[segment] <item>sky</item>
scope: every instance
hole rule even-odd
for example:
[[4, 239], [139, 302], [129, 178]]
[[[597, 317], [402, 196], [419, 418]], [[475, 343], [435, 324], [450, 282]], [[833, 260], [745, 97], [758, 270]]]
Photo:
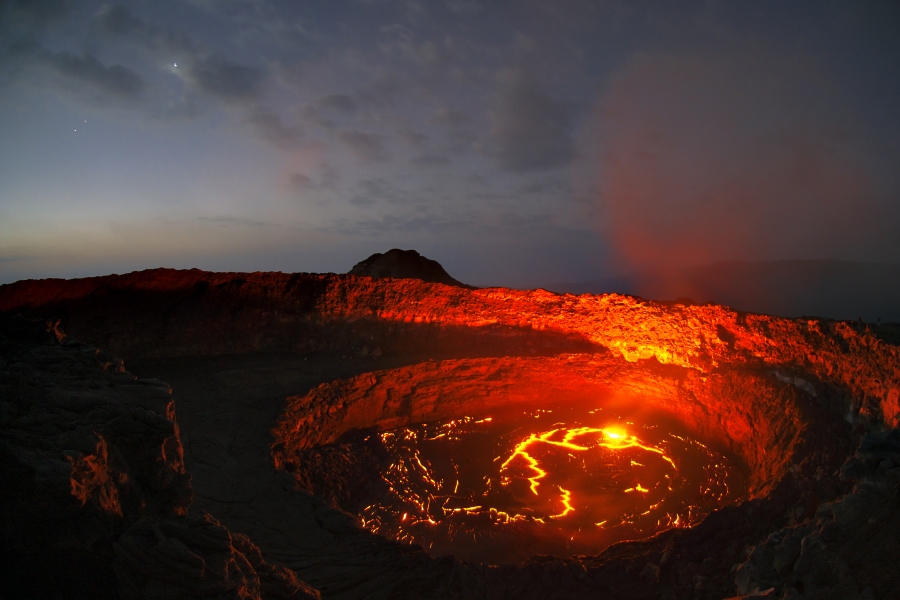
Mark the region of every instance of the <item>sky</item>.
[[409, 1], [137, 0], [122, 4], [67, 0], [0, 0], [0, 284], [26, 278], [90, 276], [159, 267], [228, 271], [345, 272], [372, 253], [410, 247], [442, 263], [451, 275], [470, 284], [528, 287], [612, 277], [647, 268], [689, 266], [729, 260], [832, 259], [900, 263], [900, 4], [893, 2], [645, 2], [602, 0], [455, 0]]

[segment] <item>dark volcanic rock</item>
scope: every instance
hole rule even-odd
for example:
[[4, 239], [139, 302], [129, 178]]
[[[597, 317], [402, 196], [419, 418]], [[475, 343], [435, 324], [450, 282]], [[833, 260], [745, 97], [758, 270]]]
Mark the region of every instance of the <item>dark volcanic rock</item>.
[[422, 256], [415, 250], [408, 250], [392, 249], [385, 253], [377, 253], [358, 263], [347, 273], [351, 275], [366, 276], [377, 278], [406, 278], [419, 279], [427, 282], [444, 284], [461, 287], [471, 287], [452, 278], [438, 262]]
[[[195, 434], [188, 442], [190, 466], [207, 485], [197, 500], [232, 531], [249, 534], [265, 555], [283, 563], [330, 598], [703, 598], [711, 600], [771, 588], [776, 597], [893, 597], [897, 590], [896, 521], [900, 512], [888, 475], [897, 467], [895, 437], [876, 437], [900, 423], [900, 349], [866, 326], [823, 319], [788, 319], [737, 312], [722, 306], [655, 302], [620, 295], [576, 296], [498, 288], [468, 289], [409, 279], [381, 279], [335, 274], [239, 273], [159, 270], [71, 281], [25, 281], [0, 287], [0, 312], [59, 319], [68, 332], [129, 359], [157, 360], [169, 370], [147, 373], [165, 379], [180, 372], [176, 390], [189, 389], [195, 412], [182, 423]], [[328, 501], [296, 491], [295, 482], [317, 490], [322, 472], [275, 472], [265, 446], [286, 395], [298, 399], [321, 383], [337, 393], [307, 406], [314, 414], [360, 428], [374, 426], [383, 412], [402, 414], [433, 397], [436, 406], [465, 381], [463, 372], [441, 373], [451, 362], [430, 359], [496, 357], [541, 381], [573, 379], [547, 361], [512, 357], [555, 356], [565, 362], [567, 353], [587, 353], [585, 378], [602, 374], [590, 361], [615, 362], [644, 382], [667, 381], [674, 404], [697, 425], [724, 432], [748, 452], [741, 453], [763, 476], [752, 500], [716, 511], [694, 529], [665, 531], [652, 539], [615, 545], [597, 556], [571, 558], [536, 557], [520, 565], [467, 564], [369, 534], [353, 517], [328, 506]], [[163, 501], [142, 482], [138, 497], [116, 478], [120, 442], [102, 428], [89, 428], [103, 436], [105, 452], [95, 437], [76, 445], [78, 470], [63, 458], [66, 486], [58, 493], [77, 500], [80, 512], [45, 509], [47, 492], [27, 492], [40, 479], [4, 444], [1, 457], [20, 495], [6, 514], [36, 514], [67, 529], [90, 509], [111, 520], [93, 563], [98, 578], [120, 585], [115, 574], [127, 568], [112, 542], [160, 557], [159, 566], [181, 556], [189, 567], [198, 555], [219, 583], [266, 596], [268, 582], [290, 578], [275, 568], [267, 580], [233, 533], [231, 547], [254, 567], [255, 579], [237, 554], [207, 554], [194, 538], [158, 525], [158, 519], [176, 519], [215, 538], [218, 524], [151, 510]], [[435, 386], [398, 386], [372, 416], [355, 410], [346, 389], [367, 392], [364, 372], [376, 388], [384, 376], [379, 370], [415, 366], [411, 374], [435, 371]], [[315, 448], [323, 472], [369, 485], [360, 474], [371, 467], [352, 455], [351, 440], [338, 436]], [[9, 520], [3, 523], [3, 541], [38, 538]], [[23, 573], [56, 573], [47, 561], [29, 571], [27, 557], [8, 562]], [[804, 419], [795, 422], [780, 393], [796, 399]], [[4, 404], [0, 416], [33, 419], [25, 404], [13, 411]], [[689, 397], [729, 397], [729, 411]], [[180, 589], [191, 595], [210, 582], [192, 579]], [[48, 525], [47, 542], [35, 541], [29, 551], [59, 543]], [[871, 435], [844, 469], [839, 468], [867, 433]], [[317, 429], [327, 422], [311, 419], [293, 430]], [[123, 515], [109, 517], [114, 490]], [[133, 497], [144, 498], [147, 508], [126, 508]], [[23, 391], [11, 388], [4, 398], [19, 398]], [[52, 427], [63, 429], [67, 419], [60, 415]], [[872, 481], [879, 485], [853, 501]], [[143, 589], [166, 589], [163, 580]], [[53, 361], [39, 368], [53, 373]], [[761, 409], [773, 417], [760, 422]], [[164, 572], [153, 567], [145, 578]], [[85, 418], [77, 410], [70, 422]], [[341, 493], [328, 498], [340, 505]]]
[[900, 598], [900, 576], [896, 567], [900, 562], [900, 503], [900, 430], [894, 429], [886, 432], [870, 433], [864, 437], [856, 454], [847, 461], [840, 470], [841, 480], [854, 483], [852, 491], [818, 507], [813, 517], [771, 533], [764, 542], [753, 549], [748, 558], [736, 571], [735, 582], [739, 591], [746, 594], [771, 588], [786, 597], [825, 598]]
[[189, 598], [212, 595], [217, 598], [315, 598], [319, 595], [285, 568], [268, 565], [247, 538], [232, 535], [209, 516], [187, 515], [192, 496], [190, 477], [185, 471], [170, 386], [158, 380], [139, 380], [124, 370], [121, 360], [112, 359], [102, 351], [66, 337], [54, 324], [7, 318], [0, 320], [0, 469], [3, 492], [0, 497], [0, 596], [6, 600], [38, 598]]
[[290, 570], [282, 566], [269, 564], [264, 561], [258, 548], [244, 535], [231, 533], [210, 515], [204, 513], [179, 519], [143, 517], [125, 531], [114, 545], [115, 557], [114, 567], [122, 597], [127, 600], [206, 597], [245, 599], [257, 598], [277, 600], [319, 598], [319, 594], [303, 582]]

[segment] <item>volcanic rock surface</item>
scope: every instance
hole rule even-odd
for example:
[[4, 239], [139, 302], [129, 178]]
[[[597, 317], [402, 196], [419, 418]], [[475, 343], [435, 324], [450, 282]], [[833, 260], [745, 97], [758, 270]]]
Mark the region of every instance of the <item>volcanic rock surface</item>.
[[319, 598], [319, 594], [282, 566], [267, 563], [246, 536], [231, 533], [208, 513], [188, 513], [192, 497], [190, 476], [186, 473], [169, 385], [155, 379], [137, 379], [104, 352], [65, 336], [54, 324], [6, 317], [0, 319], [0, 414], [0, 456], [4, 491], [0, 498], [0, 594], [4, 599], [29, 598], [165, 598], [206, 597], [252, 599]]
[[[0, 312], [58, 319], [68, 333], [124, 357], [138, 374], [164, 378], [173, 385], [187, 468], [194, 474], [194, 504], [260, 546], [261, 560], [284, 565], [322, 592], [323, 597], [721, 598], [771, 589], [769, 595], [817, 598], [885, 598], [900, 595], [896, 565], [900, 560], [896, 470], [900, 464], [895, 428], [900, 420], [900, 351], [861, 326], [821, 319], [788, 319], [741, 313], [716, 305], [662, 304], [625, 296], [579, 296], [501, 289], [469, 289], [408, 279], [377, 279], [350, 275], [258, 273], [236, 274], [158, 270], [101, 278], [20, 282], [0, 288]], [[343, 454], [352, 471], [354, 458], [343, 436], [358, 428], [383, 428], [499, 401], [530, 401], [542, 391], [598, 389], [636, 389], [704, 436], [734, 450], [751, 470], [751, 500], [713, 512], [695, 528], [668, 530], [648, 540], [618, 544], [592, 557], [536, 557], [520, 565], [473, 565], [381, 538], [360, 528], [356, 519], [339, 509], [342, 480], [333, 468], [310, 469], [308, 465]]]
[[467, 288], [471, 287], [456, 280], [449, 275], [440, 263], [422, 256], [414, 250], [408, 250], [392, 249], [385, 253], [377, 253], [358, 263], [347, 273], [351, 275], [366, 276], [377, 278], [411, 278], [433, 283], [439, 283]]

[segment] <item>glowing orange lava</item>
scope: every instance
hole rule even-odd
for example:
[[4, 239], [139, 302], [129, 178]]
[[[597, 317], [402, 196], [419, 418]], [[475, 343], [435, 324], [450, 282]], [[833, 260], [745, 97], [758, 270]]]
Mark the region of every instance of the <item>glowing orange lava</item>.
[[[555, 429], [538, 434], [533, 434], [517, 445], [513, 453], [501, 466], [501, 474], [518, 458], [523, 459], [535, 475], [528, 479], [532, 493], [538, 495], [539, 480], [547, 476], [547, 471], [540, 467], [540, 461], [536, 460], [528, 451], [533, 445], [546, 444], [573, 451], [586, 451], [591, 448], [602, 447], [611, 450], [620, 450], [628, 448], [638, 448], [650, 452], [658, 453], [665, 460], [671, 464], [672, 468], [676, 468], [674, 461], [660, 449], [642, 444], [635, 435], [630, 435], [623, 430], [610, 427], [604, 428], [581, 427], [573, 429]], [[564, 512], [553, 517], [566, 516], [575, 510], [570, 504], [571, 492], [560, 487], [559, 489], [562, 495], [561, 501], [565, 506]], [[636, 487], [623, 490], [626, 492], [636, 491], [649, 492], [638, 483]], [[572, 441], [587, 436], [592, 436], [585, 444], [577, 444]], [[563, 434], [563, 440], [552, 439], [559, 433]], [[509, 483], [509, 478], [504, 476], [504, 483]], [[641, 465], [632, 460], [633, 464]]]
[[553, 410], [544, 409], [495, 415], [481, 419], [463, 417], [452, 421], [390, 430], [378, 435], [391, 461], [382, 474], [388, 497], [367, 506], [360, 516], [363, 526], [394, 539], [416, 543], [437, 554], [453, 553], [466, 559], [499, 562], [522, 560], [534, 554], [568, 555], [593, 552], [619, 540], [641, 538], [667, 528], [694, 525], [711, 510], [739, 499], [744, 492], [743, 479], [728, 459], [684, 435], [675, 434], [658, 424], [610, 423], [608, 413], [599, 427], [597, 411], [555, 406]]

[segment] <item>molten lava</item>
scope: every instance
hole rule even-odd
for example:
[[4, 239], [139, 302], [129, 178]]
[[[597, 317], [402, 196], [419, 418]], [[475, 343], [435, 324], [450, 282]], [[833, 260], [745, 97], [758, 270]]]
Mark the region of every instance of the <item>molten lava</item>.
[[[528, 468], [535, 472], [534, 476], [528, 478], [531, 490], [534, 494], [538, 495], [537, 487], [540, 479], [544, 478], [548, 473], [539, 466], [540, 462], [534, 459], [529, 452], [529, 448], [545, 444], [567, 450], [580, 451], [586, 451], [594, 447], [601, 447], [613, 450], [619, 450], [629, 448], [640, 448], [646, 451], [658, 453], [675, 468], [674, 462], [659, 449], [642, 445], [636, 436], [626, 434], [621, 429], [605, 428], [580, 427], [573, 429], [555, 429], [539, 434], [532, 434], [525, 440], [517, 445], [513, 453], [501, 467], [501, 471], [507, 468], [516, 458], [521, 457], [526, 461]], [[594, 438], [585, 445], [574, 444], [572, 440], [591, 436]], [[566, 508], [563, 514], [554, 516], [563, 516], [573, 510], [566, 499]], [[638, 488], [631, 488], [625, 491], [631, 491], [635, 489], [646, 492], [638, 483]], [[570, 492], [561, 489], [564, 496], [568, 499]], [[633, 460], [632, 465], [643, 466]], [[553, 440], [561, 436], [562, 440]]]
[[381, 473], [388, 490], [387, 497], [366, 507], [361, 516], [364, 526], [388, 537], [421, 545], [436, 555], [451, 553], [465, 559], [492, 563], [520, 561], [536, 554], [572, 555], [594, 553], [617, 541], [643, 538], [668, 528], [694, 525], [713, 509], [742, 500], [746, 492], [743, 474], [728, 458], [677, 432], [664, 419], [635, 425], [599, 408], [589, 410], [557, 405], [551, 409], [500, 412], [478, 420], [470, 417], [386, 431], [379, 434], [391, 464]]

